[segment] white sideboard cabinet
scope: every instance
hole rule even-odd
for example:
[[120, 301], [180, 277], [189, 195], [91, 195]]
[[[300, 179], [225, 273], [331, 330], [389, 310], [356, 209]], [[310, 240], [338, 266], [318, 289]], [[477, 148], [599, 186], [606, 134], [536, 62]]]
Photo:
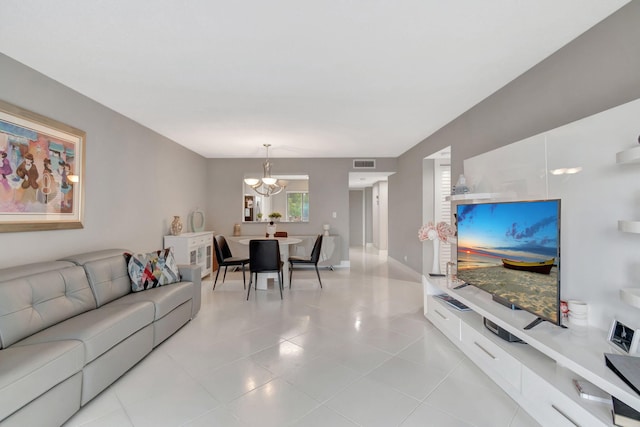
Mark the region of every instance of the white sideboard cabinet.
[[[604, 352], [615, 353], [613, 347], [608, 343], [606, 331], [588, 327], [577, 327], [569, 324], [567, 329], [544, 322], [529, 330], [522, 329], [536, 317], [522, 310], [512, 310], [495, 302], [488, 293], [472, 286], [457, 289], [445, 278], [427, 278], [424, 287], [424, 314], [436, 327], [527, 412], [543, 426], [564, 426], [573, 427], [612, 426], [611, 405], [580, 398], [572, 380], [586, 380], [640, 411], [640, 396], [636, 393], [605, 365]], [[484, 317], [527, 343], [506, 342], [484, 326]], [[446, 293], [470, 307], [472, 311], [459, 311], [434, 295]]]
[[194, 232], [190, 233], [185, 233], [175, 236], [172, 235], [164, 237], [164, 248], [172, 247], [175, 259], [177, 264], [184, 264], [199, 265], [201, 268], [201, 278], [211, 274], [212, 270], [213, 244], [213, 232]]

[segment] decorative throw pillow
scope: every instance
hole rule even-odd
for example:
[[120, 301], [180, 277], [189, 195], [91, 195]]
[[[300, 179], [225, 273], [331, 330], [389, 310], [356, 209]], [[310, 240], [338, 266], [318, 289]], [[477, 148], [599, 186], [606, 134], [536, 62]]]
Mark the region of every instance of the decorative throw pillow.
[[130, 277], [132, 292], [136, 292], [178, 282], [180, 279], [177, 265], [171, 248], [160, 250], [143, 254], [125, 254], [128, 264], [128, 272]]

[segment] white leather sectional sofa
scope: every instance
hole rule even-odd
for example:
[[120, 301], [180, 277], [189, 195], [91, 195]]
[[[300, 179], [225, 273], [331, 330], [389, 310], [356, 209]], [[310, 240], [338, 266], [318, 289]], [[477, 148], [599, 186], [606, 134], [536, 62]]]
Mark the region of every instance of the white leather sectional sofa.
[[57, 261], [37, 263], [0, 270], [0, 426], [59, 426], [72, 416], [75, 412], [112, 383], [197, 314], [201, 303], [200, 266], [179, 266], [181, 282], [132, 293], [123, 250], [113, 249], [73, 256]]

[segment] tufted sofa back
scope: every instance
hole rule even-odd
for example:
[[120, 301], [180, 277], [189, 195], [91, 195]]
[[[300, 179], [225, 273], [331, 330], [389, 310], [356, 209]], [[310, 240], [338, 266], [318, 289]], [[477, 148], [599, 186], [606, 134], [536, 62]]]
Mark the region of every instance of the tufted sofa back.
[[128, 274], [127, 265], [124, 255], [125, 252], [130, 252], [123, 249], [107, 249], [109, 250], [98, 251], [87, 254], [74, 256], [65, 258], [64, 261], [70, 261], [77, 265], [84, 267], [96, 300], [98, 307], [130, 293], [131, 291], [131, 282]]
[[29, 336], [60, 322], [77, 315], [96, 308], [96, 302], [86, 277], [84, 269], [67, 262], [45, 262], [0, 270], [0, 348], [5, 348]]

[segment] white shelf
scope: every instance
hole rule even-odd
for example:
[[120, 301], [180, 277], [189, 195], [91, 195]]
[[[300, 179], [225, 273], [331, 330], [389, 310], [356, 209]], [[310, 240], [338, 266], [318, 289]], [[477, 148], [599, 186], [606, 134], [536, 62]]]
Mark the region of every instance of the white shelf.
[[640, 146], [637, 146], [630, 149], [620, 152], [616, 154], [616, 163], [620, 164], [627, 163], [640, 163]]
[[619, 220], [618, 223], [618, 230], [623, 232], [632, 233], [639, 233], [640, 235], [640, 221], [635, 221]]
[[620, 296], [623, 301], [635, 307], [640, 308], [640, 288], [624, 288], [620, 290]]
[[457, 194], [449, 196], [446, 196], [445, 200], [450, 201], [473, 200], [484, 200], [498, 198], [505, 195], [498, 193], [465, 193], [463, 194]]

